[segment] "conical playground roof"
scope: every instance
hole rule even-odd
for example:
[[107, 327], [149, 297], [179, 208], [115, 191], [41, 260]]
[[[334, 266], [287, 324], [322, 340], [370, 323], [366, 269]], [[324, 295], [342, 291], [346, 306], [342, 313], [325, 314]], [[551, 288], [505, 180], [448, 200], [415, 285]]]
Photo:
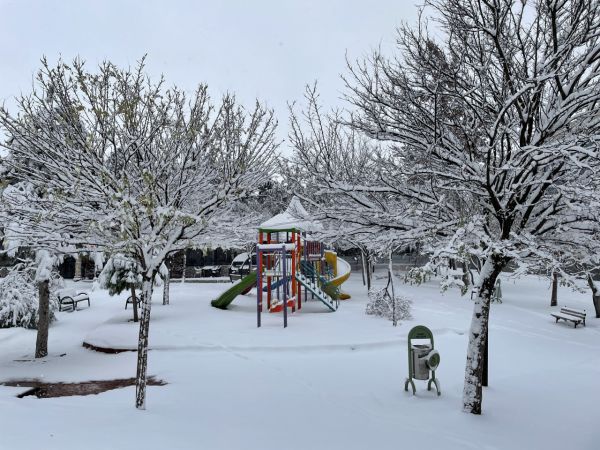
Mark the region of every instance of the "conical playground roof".
[[259, 231], [273, 232], [288, 231], [316, 231], [321, 229], [320, 224], [315, 221], [306, 210], [298, 198], [294, 196], [285, 211], [273, 217], [262, 223], [259, 227]]

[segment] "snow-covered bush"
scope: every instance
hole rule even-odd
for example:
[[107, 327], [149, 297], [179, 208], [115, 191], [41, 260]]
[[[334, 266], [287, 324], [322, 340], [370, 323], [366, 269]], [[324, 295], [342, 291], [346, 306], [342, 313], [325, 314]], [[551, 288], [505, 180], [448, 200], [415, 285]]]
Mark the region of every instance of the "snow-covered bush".
[[[121, 292], [130, 290], [132, 287], [137, 290], [140, 290], [142, 286], [142, 269], [136, 261], [130, 257], [122, 254], [116, 254], [107, 261], [98, 278], [98, 287], [108, 290], [111, 296], [120, 294]], [[162, 263], [154, 280], [154, 286], [162, 286], [164, 278], [167, 276], [168, 272], [167, 266]]]
[[411, 284], [415, 284], [419, 285], [424, 283], [428, 281], [435, 275], [433, 270], [431, 268], [429, 263], [424, 266], [420, 267], [415, 267], [408, 270], [404, 278], [404, 281]]
[[133, 322], [138, 322], [139, 318], [138, 311], [138, 305], [141, 300], [139, 293], [142, 288], [142, 269], [137, 261], [127, 255], [118, 253], [110, 257], [99, 276], [97, 286], [108, 290], [110, 296], [121, 294], [123, 291], [130, 291], [131, 295], [127, 301], [131, 301], [133, 314]]
[[399, 295], [395, 295], [395, 306], [392, 300], [391, 292], [388, 286], [378, 289], [371, 289], [368, 294], [369, 298], [366, 308], [366, 314], [386, 318], [389, 320], [394, 321], [394, 314], [396, 320], [405, 320], [411, 318], [411, 311], [412, 301], [408, 298]]
[[128, 290], [132, 287], [136, 289], [141, 289], [142, 281], [141, 268], [135, 260], [122, 254], [116, 254], [109, 259], [100, 274], [98, 281], [100, 287], [108, 290], [111, 296], [122, 292]]
[[448, 290], [452, 288], [458, 288], [463, 296], [468, 292], [468, 285], [463, 281], [462, 277], [462, 273], [458, 274], [454, 273], [449, 273], [451, 274], [446, 274], [441, 277], [440, 284], [440, 288], [442, 292], [446, 292]]
[[[35, 271], [30, 268], [16, 268], [15, 270], [11, 270], [6, 277], [0, 279], [0, 328], [21, 327], [33, 329], [37, 328], [38, 314], [38, 289], [34, 279]], [[59, 289], [64, 286], [63, 279], [53, 274], [50, 281], [50, 321], [56, 320], [54, 313], [58, 307], [55, 293]]]

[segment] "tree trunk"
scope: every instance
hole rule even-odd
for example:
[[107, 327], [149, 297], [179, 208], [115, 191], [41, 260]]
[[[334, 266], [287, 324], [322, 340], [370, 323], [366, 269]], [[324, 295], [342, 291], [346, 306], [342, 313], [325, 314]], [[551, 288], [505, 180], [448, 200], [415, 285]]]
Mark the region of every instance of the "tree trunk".
[[369, 291], [371, 289], [372, 281], [372, 265], [371, 258], [368, 252], [365, 254], [366, 264], [366, 273], [367, 287]]
[[467, 263], [463, 261], [462, 264], [462, 270], [463, 272], [462, 279], [464, 286], [465, 292], [468, 292], [469, 288], [471, 284], [470, 274], [468, 269], [468, 265]]
[[590, 287], [592, 291], [592, 297], [594, 308], [595, 308], [596, 318], [600, 318], [600, 291], [597, 286], [593, 280], [592, 275], [588, 274], [587, 280]]
[[169, 305], [170, 295], [170, 274], [168, 266], [167, 267], [167, 272], [163, 281], [163, 305]]
[[75, 258], [75, 265], [74, 280], [80, 280], [82, 277], [82, 262], [81, 255], [77, 254]]
[[139, 321], [138, 314], [138, 304], [135, 289], [135, 288], [132, 284], [131, 289], [132, 306], [133, 310], [133, 319], [134, 323]]
[[365, 254], [361, 249], [361, 269], [363, 284], [363, 286], [366, 285], [366, 259]]
[[183, 252], [182, 272], [181, 283], [183, 283], [185, 282], [186, 273], [187, 259], [187, 252], [185, 249]]
[[487, 387], [488, 385], [488, 356], [489, 334], [489, 326], [488, 328], [488, 332], [486, 335], [484, 346], [483, 364], [482, 371], [482, 386]]
[[553, 273], [552, 286], [551, 301], [550, 306], [557, 306], [557, 299], [558, 279], [558, 274], [555, 270]]
[[392, 251], [389, 254], [389, 263], [388, 268], [389, 282], [391, 286], [392, 306], [392, 318], [393, 326], [397, 326], [396, 300], [395, 296], [394, 283], [393, 271], [392, 258]]
[[50, 303], [49, 280], [45, 280], [38, 283], [38, 292], [39, 296], [37, 332], [35, 355], [35, 358], [42, 358], [48, 355], [48, 335], [50, 316]]
[[147, 374], [147, 366], [148, 344], [150, 317], [154, 273], [149, 279], [144, 276], [142, 288], [141, 301], [142, 311], [139, 331], [138, 348], [137, 368], [136, 377], [136, 408], [141, 409], [145, 409]]
[[475, 414], [481, 414], [482, 408], [482, 382], [486, 340], [488, 332], [490, 301], [496, 280], [505, 264], [501, 257], [496, 256], [488, 258], [481, 271], [481, 282], [477, 297], [475, 301], [471, 325], [469, 333], [469, 340], [465, 373], [465, 380], [463, 394], [463, 411]]

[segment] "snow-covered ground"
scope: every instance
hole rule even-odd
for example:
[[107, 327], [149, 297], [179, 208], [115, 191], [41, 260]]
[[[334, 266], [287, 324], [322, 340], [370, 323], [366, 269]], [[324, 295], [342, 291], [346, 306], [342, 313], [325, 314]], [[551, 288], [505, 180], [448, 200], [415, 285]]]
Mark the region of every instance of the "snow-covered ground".
[[[42, 399], [15, 397], [25, 389], [0, 386], [0, 449], [241, 449], [399, 449], [420, 445], [443, 449], [598, 449], [600, 438], [596, 417], [600, 400], [600, 319], [593, 318], [590, 296], [559, 288], [559, 304], [588, 309], [588, 327], [575, 329], [563, 323], [555, 324], [549, 314], [549, 282], [532, 277], [503, 283], [504, 303], [492, 305], [490, 340], [490, 386], [484, 390], [484, 414], [478, 417], [460, 412], [468, 324], [473, 303], [453, 290], [442, 294], [434, 281], [421, 286], [403, 286], [405, 292], [414, 299], [413, 319], [394, 329], [389, 321], [364, 315], [366, 295], [357, 273], [343, 286], [353, 297], [332, 314], [319, 303], [310, 301], [301, 312], [290, 316], [288, 329], [283, 329], [281, 315], [263, 314], [263, 328], [256, 329], [255, 296], [240, 296], [226, 312], [209, 307], [211, 299], [227, 288], [228, 284], [171, 284], [171, 306], [161, 306], [159, 288], [154, 301], [150, 331], [149, 373], [170, 383], [164, 387], [148, 387], [147, 411], [135, 410], [133, 386], [91, 396]], [[131, 311], [124, 311], [124, 298], [110, 297], [104, 291], [91, 293], [92, 306], [73, 313], [61, 312], [50, 330], [49, 358], [33, 361], [35, 332], [21, 329], [0, 330], [0, 381], [37, 377], [49, 381], [78, 381], [134, 377], [136, 353], [105, 354], [83, 349], [82, 342], [121, 348], [135, 347], [138, 326], [127, 322]], [[442, 397], [426, 391], [424, 382], [417, 382], [417, 396], [404, 392], [403, 385], [407, 371], [406, 334], [417, 323], [432, 328], [442, 360], [437, 375], [441, 382]]]

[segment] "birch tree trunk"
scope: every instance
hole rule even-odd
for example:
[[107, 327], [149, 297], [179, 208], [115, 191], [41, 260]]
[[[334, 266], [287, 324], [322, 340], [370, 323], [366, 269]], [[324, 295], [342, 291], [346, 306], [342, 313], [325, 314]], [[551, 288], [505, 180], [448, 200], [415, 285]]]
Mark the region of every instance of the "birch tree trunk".
[[139, 321], [138, 312], [138, 303], [135, 290], [135, 288], [132, 284], [131, 289], [132, 306], [133, 310], [133, 319], [134, 323]]
[[588, 274], [588, 284], [590, 287], [592, 291], [592, 298], [595, 310], [596, 316], [596, 318], [600, 318], [600, 291], [594, 281], [591, 275]]
[[558, 274], [555, 270], [553, 273], [552, 284], [551, 301], [550, 306], [557, 306], [557, 299], [558, 279]]
[[145, 408], [147, 373], [147, 366], [148, 344], [151, 304], [153, 285], [152, 281], [154, 277], [154, 273], [149, 279], [145, 276], [142, 284], [141, 305], [142, 306], [139, 332], [138, 347], [137, 369], [136, 378], [136, 408], [144, 410]]
[[490, 303], [494, 285], [504, 265], [502, 258], [493, 256], [488, 258], [481, 272], [481, 281], [478, 294], [475, 301], [469, 336], [463, 395], [463, 408], [465, 412], [480, 415], [482, 410], [482, 381], [486, 341], [488, 332]]
[[169, 305], [170, 295], [170, 272], [168, 266], [167, 267], [167, 271], [165, 277], [163, 281], [163, 305]]
[[49, 280], [45, 280], [38, 283], [38, 303], [39, 301], [38, 310], [37, 337], [36, 341], [35, 358], [42, 358], [48, 355], [48, 335], [50, 315], [50, 306], [49, 299], [50, 295], [49, 288]]

